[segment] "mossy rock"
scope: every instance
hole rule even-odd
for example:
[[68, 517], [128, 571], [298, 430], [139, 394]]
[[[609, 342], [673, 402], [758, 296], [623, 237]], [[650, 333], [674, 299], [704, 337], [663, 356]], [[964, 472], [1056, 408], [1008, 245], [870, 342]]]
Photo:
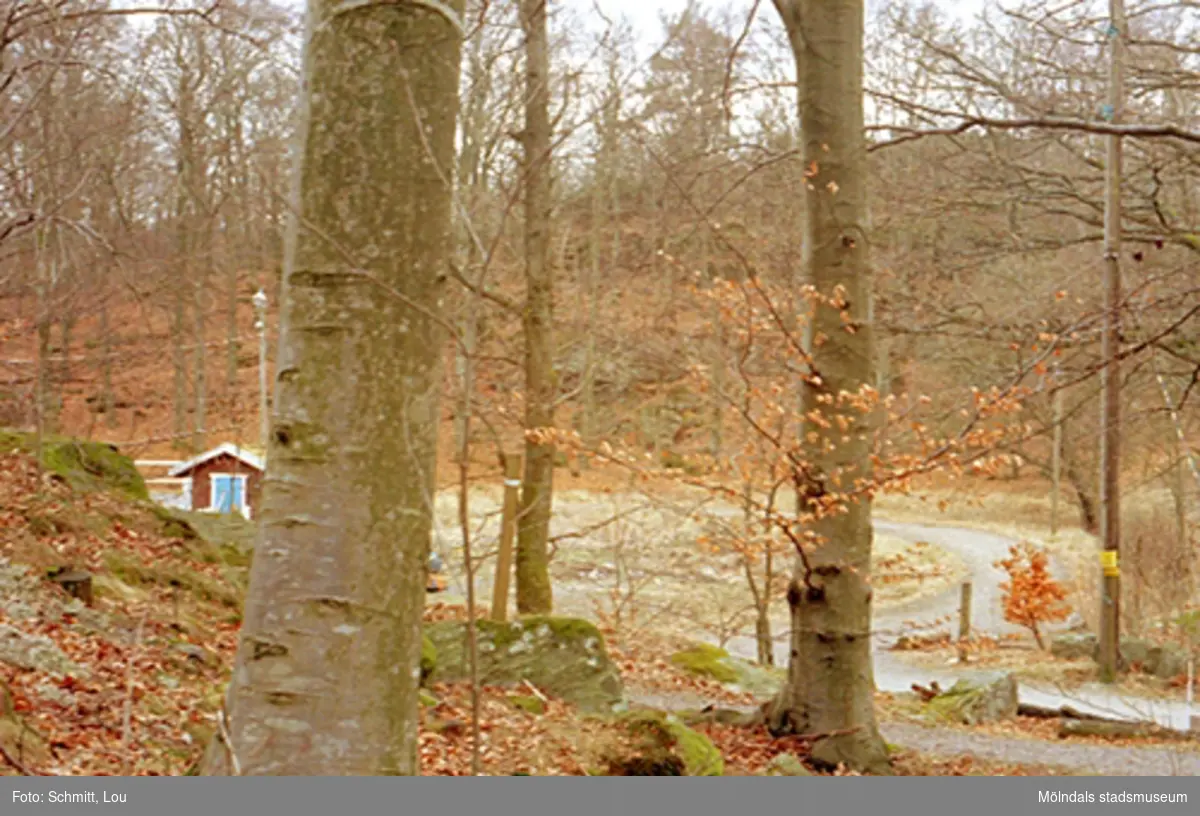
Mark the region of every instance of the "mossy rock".
[[610, 753], [607, 759], [610, 775], [641, 776], [722, 776], [724, 772], [723, 757], [708, 737], [690, 728], [674, 715], [656, 711], [635, 711], [622, 716], [620, 721], [630, 735], [641, 739], [631, 752]]
[[937, 718], [968, 725], [975, 725], [1011, 719], [1016, 716], [1018, 705], [1018, 690], [1016, 678], [1009, 673], [995, 677], [970, 680], [961, 678], [948, 690], [939, 694], [928, 702], [928, 709]]
[[[587, 620], [546, 616], [534, 616], [507, 623], [483, 620], [477, 621], [480, 682], [489, 685], [516, 685], [526, 680], [547, 693], [571, 703], [586, 712], [612, 712], [623, 700], [623, 691], [619, 673], [607, 653], [603, 637], [597, 628]], [[467, 626], [463, 621], [443, 621], [427, 625], [424, 630], [437, 652], [437, 665], [432, 677], [439, 682], [453, 682], [467, 679], [469, 674], [467, 655]]]
[[1165, 680], [1169, 680], [1186, 674], [1189, 655], [1184, 649], [1170, 645], [1154, 643], [1146, 640], [1134, 638], [1123, 638], [1121, 642], [1121, 656], [1122, 666], [1128, 669], [1136, 666], [1143, 673]]
[[[1121, 664], [1124, 669], [1138, 668], [1143, 673], [1163, 679], [1170, 680], [1186, 672], [1188, 656], [1186, 650], [1168, 645], [1157, 644], [1147, 640], [1129, 637], [1120, 639]], [[1099, 659], [1099, 641], [1095, 634], [1067, 634], [1056, 637], [1051, 641], [1050, 650], [1054, 656], [1064, 659], [1080, 659], [1084, 658]]]
[[426, 684], [435, 672], [437, 665], [438, 652], [433, 642], [428, 635], [423, 635], [420, 662], [421, 684]]
[[[134, 499], [148, 501], [149, 495], [141, 475], [129, 458], [123, 455], [113, 446], [105, 443], [45, 435], [41, 441], [40, 466], [62, 479], [76, 491], [116, 491]], [[0, 434], [0, 453], [22, 450], [32, 454], [37, 453], [38, 443], [35, 435], [7, 431]]]
[[739, 678], [738, 672], [728, 663], [730, 656], [724, 649], [708, 644], [696, 644], [690, 648], [677, 652], [670, 657], [671, 663], [695, 675], [709, 678], [724, 684], [735, 684]]
[[670, 661], [675, 665], [697, 676], [705, 677], [759, 696], [773, 696], [783, 684], [787, 673], [778, 668], [758, 665], [730, 655], [724, 649], [705, 643], [697, 643], [672, 655]]
[[1050, 652], [1055, 657], [1066, 660], [1073, 660], [1087, 658], [1095, 658], [1098, 651], [1098, 639], [1095, 634], [1081, 633], [1070, 633], [1054, 637], [1050, 643]]

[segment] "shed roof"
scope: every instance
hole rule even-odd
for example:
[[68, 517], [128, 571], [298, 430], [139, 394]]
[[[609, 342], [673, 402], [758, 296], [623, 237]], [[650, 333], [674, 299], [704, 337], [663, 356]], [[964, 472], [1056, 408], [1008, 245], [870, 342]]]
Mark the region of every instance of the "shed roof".
[[169, 475], [173, 477], [180, 476], [189, 472], [204, 463], [222, 455], [229, 455], [257, 470], [261, 471], [265, 469], [265, 458], [247, 448], [237, 446], [232, 443], [224, 443], [214, 448], [178, 465], [169, 470]]

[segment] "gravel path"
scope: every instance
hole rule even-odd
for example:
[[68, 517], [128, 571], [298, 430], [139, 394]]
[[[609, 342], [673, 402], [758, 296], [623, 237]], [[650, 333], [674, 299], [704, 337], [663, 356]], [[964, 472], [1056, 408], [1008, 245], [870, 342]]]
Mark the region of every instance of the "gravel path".
[[[926, 540], [960, 557], [969, 567], [973, 586], [972, 620], [975, 631], [998, 635], [1021, 630], [1003, 620], [1000, 585], [1006, 576], [994, 563], [1007, 555], [1013, 541], [1003, 536], [972, 529], [895, 523], [876, 520], [876, 528], [913, 541]], [[928, 684], [932, 679], [949, 688], [957, 679], [980, 675], [980, 670], [954, 666], [918, 668], [888, 649], [899, 635], [939, 620], [957, 620], [959, 597], [957, 587], [946, 592], [923, 598], [913, 605], [889, 609], [875, 617], [873, 646], [876, 687], [881, 691], [908, 692], [913, 683]], [[1091, 684], [1067, 691], [1022, 680], [1019, 689], [1020, 702], [1052, 708], [1068, 706], [1104, 717], [1134, 721], [1150, 721], [1179, 730], [1189, 729], [1191, 712], [1185, 702], [1135, 697], [1119, 693], [1106, 686]], [[757, 653], [753, 638], [736, 638], [727, 646], [730, 652], [752, 660]], [[776, 648], [777, 664], [786, 666], [789, 644], [780, 641]], [[1051, 561], [1051, 571], [1062, 579], [1061, 566]], [[1075, 621], [1069, 620], [1047, 630], [1069, 628]]]
[[969, 755], [980, 758], [1019, 764], [1052, 765], [1080, 773], [1119, 776], [1200, 776], [1200, 754], [1166, 748], [1134, 746], [1126, 747], [1050, 742], [1031, 739], [1012, 738], [903, 723], [885, 723], [880, 725], [881, 732], [888, 742], [928, 754], [948, 758]]
[[[1056, 767], [1067, 774], [1121, 776], [1200, 776], [1200, 753], [1173, 750], [1168, 747], [1094, 745], [1002, 736], [913, 723], [885, 722], [878, 725], [885, 741], [902, 748], [945, 759], [952, 759], [965, 755], [1007, 763]], [[698, 710], [710, 702], [701, 696], [687, 693], [666, 695], [660, 693], [631, 691], [628, 696], [631, 703], [661, 710]], [[736, 708], [750, 712], [752, 708]]]

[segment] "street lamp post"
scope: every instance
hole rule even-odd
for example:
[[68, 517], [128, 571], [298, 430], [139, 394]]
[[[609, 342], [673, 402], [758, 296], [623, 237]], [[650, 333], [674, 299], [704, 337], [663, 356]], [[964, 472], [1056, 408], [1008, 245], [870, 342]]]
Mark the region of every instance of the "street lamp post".
[[268, 302], [265, 292], [261, 289], [253, 296], [252, 301], [256, 311], [256, 317], [255, 328], [259, 337], [259, 374], [260, 396], [260, 444], [265, 454], [268, 445], [269, 425], [267, 379], [267, 345], [266, 322], [266, 309]]

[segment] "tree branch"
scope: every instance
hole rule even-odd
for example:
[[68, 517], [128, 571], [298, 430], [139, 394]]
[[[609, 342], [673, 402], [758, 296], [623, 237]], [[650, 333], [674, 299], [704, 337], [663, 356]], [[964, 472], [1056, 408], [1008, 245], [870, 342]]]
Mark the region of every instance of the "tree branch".
[[1138, 138], [1173, 138], [1200, 144], [1200, 133], [1165, 124], [1155, 125], [1138, 125], [1110, 124], [1069, 118], [1043, 117], [1012, 119], [999, 119], [987, 117], [971, 117], [952, 127], [920, 130], [881, 125], [868, 127], [867, 132], [886, 130], [905, 134], [867, 147], [870, 152], [932, 136], [949, 136], [958, 135], [976, 127], [1003, 130], [1039, 129], [1072, 131], [1100, 135], [1124, 136]]

